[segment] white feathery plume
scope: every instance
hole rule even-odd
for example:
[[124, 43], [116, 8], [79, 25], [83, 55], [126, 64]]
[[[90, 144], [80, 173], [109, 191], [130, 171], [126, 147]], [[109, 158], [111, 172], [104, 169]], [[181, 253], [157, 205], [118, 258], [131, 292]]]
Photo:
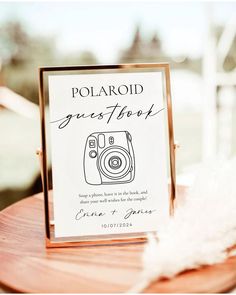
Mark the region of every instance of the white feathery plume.
[[187, 194], [185, 202], [176, 209], [174, 217], [169, 220], [169, 222], [161, 227], [157, 234], [158, 240], [153, 235], [148, 237], [148, 241], [143, 254], [143, 271], [139, 283], [132, 288], [129, 292], [134, 293], [142, 292], [152, 281], [156, 281], [160, 278], [170, 278], [187, 269], [195, 269], [205, 265], [210, 265], [224, 261], [229, 255], [236, 255], [235, 251], [228, 252], [227, 249], [236, 245], [236, 158], [229, 161], [216, 164], [209, 164], [201, 167], [194, 184]]

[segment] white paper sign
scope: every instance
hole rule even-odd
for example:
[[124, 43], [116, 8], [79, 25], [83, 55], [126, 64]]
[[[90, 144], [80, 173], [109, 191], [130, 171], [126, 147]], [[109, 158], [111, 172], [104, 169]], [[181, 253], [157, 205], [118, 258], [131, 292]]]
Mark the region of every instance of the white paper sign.
[[157, 230], [159, 225], [168, 218], [169, 203], [168, 199], [167, 162], [168, 153], [165, 134], [165, 107], [163, 97], [163, 91], [162, 76], [160, 72], [125, 73], [56, 75], [49, 75], [49, 91], [51, 146], [53, 181], [54, 215], [55, 223], [55, 237], [87, 236], [113, 234], [138, 233]]

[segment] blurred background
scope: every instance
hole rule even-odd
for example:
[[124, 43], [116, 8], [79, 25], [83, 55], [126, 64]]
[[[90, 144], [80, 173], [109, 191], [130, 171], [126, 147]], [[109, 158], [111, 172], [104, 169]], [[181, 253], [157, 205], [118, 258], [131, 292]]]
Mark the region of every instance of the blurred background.
[[132, 62], [169, 62], [171, 67], [172, 98], [173, 102], [175, 137], [181, 145], [177, 155], [177, 182], [190, 185], [199, 164], [210, 159], [229, 158], [236, 154], [236, 10], [236, 2], [170, 2], [126, 1], [40, 2], [18, 2], [0, 2], [0, 210], [14, 202], [41, 190], [38, 160], [34, 152], [40, 145], [40, 135], [37, 82], [37, 70], [39, 66], [121, 63]]

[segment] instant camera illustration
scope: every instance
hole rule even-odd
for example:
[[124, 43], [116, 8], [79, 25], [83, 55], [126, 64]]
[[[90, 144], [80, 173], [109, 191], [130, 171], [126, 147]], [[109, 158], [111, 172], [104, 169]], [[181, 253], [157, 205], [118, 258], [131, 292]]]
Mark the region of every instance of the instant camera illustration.
[[96, 132], [89, 135], [86, 142], [84, 156], [84, 171], [85, 181], [89, 184], [93, 185], [110, 184], [117, 184], [128, 183], [134, 180], [135, 174], [135, 160], [133, 148], [132, 143], [132, 138], [129, 132], [125, 131], [116, 131], [112, 132]]

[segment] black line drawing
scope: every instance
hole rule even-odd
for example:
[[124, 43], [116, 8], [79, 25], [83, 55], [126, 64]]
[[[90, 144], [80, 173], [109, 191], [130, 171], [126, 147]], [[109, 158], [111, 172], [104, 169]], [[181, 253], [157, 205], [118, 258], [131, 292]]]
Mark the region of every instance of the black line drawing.
[[95, 132], [89, 135], [87, 138], [85, 146], [83, 164], [85, 181], [91, 185], [112, 184], [119, 184], [128, 183], [133, 181], [135, 176], [135, 157], [132, 142], [132, 137], [128, 131], [112, 131], [110, 132]]

